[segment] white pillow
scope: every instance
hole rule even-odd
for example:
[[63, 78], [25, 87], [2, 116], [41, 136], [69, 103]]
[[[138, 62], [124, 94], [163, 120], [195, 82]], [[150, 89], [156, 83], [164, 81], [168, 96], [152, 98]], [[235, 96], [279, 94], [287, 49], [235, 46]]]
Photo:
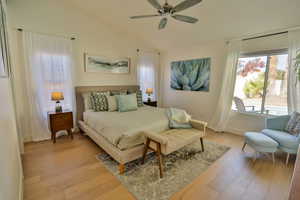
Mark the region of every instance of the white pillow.
[[105, 96], [107, 97], [108, 107], [108, 111], [113, 112], [113, 111], [117, 111], [118, 107], [117, 106], [117, 101], [116, 96]]
[[91, 102], [90, 98], [91, 92], [84, 92], [86, 93], [82, 93], [82, 95], [84, 103], [84, 111], [91, 110], [92, 109]]

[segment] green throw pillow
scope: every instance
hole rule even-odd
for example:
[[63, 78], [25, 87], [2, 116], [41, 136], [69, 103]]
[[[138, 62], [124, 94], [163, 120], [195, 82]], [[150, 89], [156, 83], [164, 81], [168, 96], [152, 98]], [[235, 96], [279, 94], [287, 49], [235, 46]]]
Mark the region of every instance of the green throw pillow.
[[132, 93], [134, 94], [122, 95], [116, 95], [118, 106], [118, 111], [121, 112], [133, 111], [138, 109], [136, 93]]

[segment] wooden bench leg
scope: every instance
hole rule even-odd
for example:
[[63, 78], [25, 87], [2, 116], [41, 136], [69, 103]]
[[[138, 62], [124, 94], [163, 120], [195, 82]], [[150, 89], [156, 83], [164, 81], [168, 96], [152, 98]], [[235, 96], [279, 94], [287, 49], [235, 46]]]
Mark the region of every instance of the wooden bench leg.
[[201, 146], [202, 152], [204, 152], [204, 149], [203, 138], [200, 138]]
[[162, 157], [161, 152], [161, 145], [160, 143], [156, 143], [157, 150], [156, 152], [159, 166], [160, 174], [160, 178], [163, 178], [163, 166], [162, 159], [161, 155]]
[[119, 164], [119, 172], [120, 174], [124, 174], [125, 170], [125, 165], [123, 164]]
[[142, 161], [142, 164], [146, 163], [145, 162], [146, 157], [148, 149], [150, 143], [150, 139], [148, 137], [146, 140], [146, 145], [145, 143], [144, 149]]

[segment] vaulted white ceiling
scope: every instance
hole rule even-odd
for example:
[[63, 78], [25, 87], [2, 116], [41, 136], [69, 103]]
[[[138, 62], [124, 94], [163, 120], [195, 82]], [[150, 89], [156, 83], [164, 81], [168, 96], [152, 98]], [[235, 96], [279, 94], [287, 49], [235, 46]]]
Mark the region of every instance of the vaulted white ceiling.
[[[133, 20], [128, 18], [132, 15], [155, 14], [157, 11], [145, 0], [69, 0], [67, 1], [90, 15], [97, 18], [101, 21], [112, 26], [121, 32], [125, 32], [142, 39], [159, 49], [164, 49], [201, 44], [206, 43], [211, 41], [222, 40], [254, 34], [292, 27], [300, 25], [300, 0], [205, 0], [201, 3], [180, 13], [186, 15], [198, 18], [199, 22], [193, 25], [177, 21], [169, 17], [168, 26], [163, 30], [158, 30], [158, 25], [160, 18], [149, 18]], [[183, 0], [168, 0], [169, 4], [175, 5]], [[162, 5], [165, 0], [158, 0]]]

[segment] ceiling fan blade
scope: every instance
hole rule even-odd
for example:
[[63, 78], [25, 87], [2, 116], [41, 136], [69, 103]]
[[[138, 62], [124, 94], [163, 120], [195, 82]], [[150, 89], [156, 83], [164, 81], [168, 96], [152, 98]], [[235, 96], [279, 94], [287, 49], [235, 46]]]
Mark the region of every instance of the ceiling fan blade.
[[193, 6], [201, 2], [203, 0], [186, 0], [182, 2], [177, 5], [172, 9], [173, 13], [176, 12], [178, 12], [184, 10]]
[[162, 19], [161, 20], [159, 24], [159, 30], [163, 29], [163, 27], [164, 29], [167, 23], [167, 18], [166, 17]]
[[155, 8], [159, 10], [163, 8], [162, 7], [157, 0], [148, 0], [149, 3]]
[[158, 14], [153, 14], [155, 15], [145, 15], [135, 16], [131, 16], [130, 19], [138, 19], [142, 18], [155, 17], [162, 16]]
[[199, 20], [197, 19], [192, 17], [181, 15], [172, 15], [173, 18], [177, 20], [189, 23], [195, 23]]

